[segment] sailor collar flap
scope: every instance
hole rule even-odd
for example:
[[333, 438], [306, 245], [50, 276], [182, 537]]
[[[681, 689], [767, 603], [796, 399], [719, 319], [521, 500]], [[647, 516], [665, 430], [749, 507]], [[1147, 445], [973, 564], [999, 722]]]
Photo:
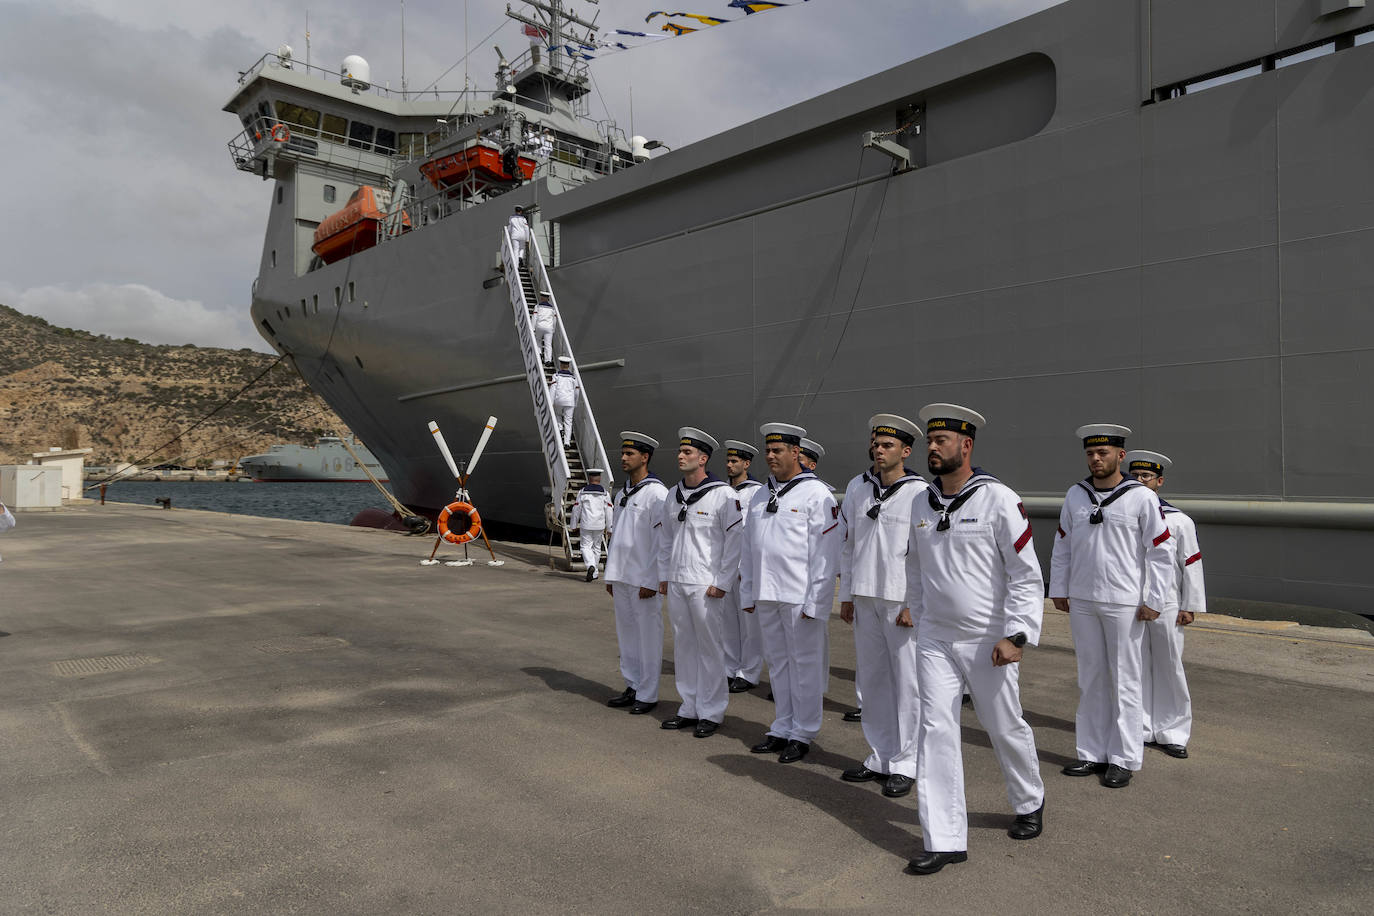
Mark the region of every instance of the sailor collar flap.
[[1102, 523], [1103, 519], [1103, 509], [1114, 502], [1131, 489], [1144, 486], [1140, 482], [1131, 478], [1125, 478], [1105, 499], [1099, 500], [1094, 487], [1090, 483], [1091, 478], [1086, 478], [1076, 484], [1086, 492], [1094, 510], [1089, 514], [1089, 523], [1095, 525]]
[[928, 499], [932, 511], [940, 513], [940, 519], [936, 526], [936, 531], [947, 531], [950, 527], [950, 515], [956, 512], [976, 493], [988, 483], [998, 481], [994, 477], [975, 467], [973, 476], [966, 482], [959, 492], [946, 504], [937, 478], [927, 489]]
[[867, 518], [875, 520], [879, 517], [883, 503], [907, 484], [920, 480], [919, 476], [911, 473], [904, 468], [904, 475], [887, 487], [882, 487], [880, 479], [865, 471], [865, 477], [872, 487], [874, 503], [866, 512]]
[[651, 470], [642, 481], [632, 487], [627, 483], [622, 489], [622, 493], [619, 504], [622, 509], [627, 506], [629, 499], [651, 482], [656, 482], [663, 486], [662, 480]]
[[776, 514], [779, 509], [779, 500], [786, 495], [799, 484], [807, 480], [820, 481], [811, 471], [803, 471], [779, 488], [776, 479], [770, 474], [768, 481], [769, 498], [764, 511], [770, 514]]
[[684, 496], [684, 485], [681, 481], [674, 489], [677, 503], [682, 507], [679, 511], [676, 521], [681, 522], [686, 521], [687, 508], [696, 503], [713, 490], [726, 485], [724, 481], [709, 475], [701, 484], [694, 488], [689, 496]]

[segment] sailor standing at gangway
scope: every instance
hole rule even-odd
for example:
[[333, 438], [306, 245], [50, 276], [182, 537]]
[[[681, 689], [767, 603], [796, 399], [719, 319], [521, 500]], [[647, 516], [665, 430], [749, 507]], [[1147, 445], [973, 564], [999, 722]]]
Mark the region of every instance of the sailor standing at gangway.
[[524, 266], [526, 251], [530, 237], [530, 227], [524, 213], [524, 207], [516, 206], [508, 224], [508, 229], [518, 266]]
[[571, 370], [571, 358], [567, 356], [559, 357], [559, 369], [552, 378], [550, 397], [556, 411], [564, 447], [571, 445], [573, 434], [573, 415], [581, 389]]
[[609, 495], [601, 484], [602, 469], [592, 468], [587, 470], [588, 484], [579, 490], [573, 509], [570, 527], [579, 532], [581, 552], [586, 569], [586, 581], [592, 581], [599, 576], [598, 567], [602, 553], [603, 539], [612, 527], [613, 505]]
[[[1165, 519], [1175, 544], [1175, 575], [1159, 617], [1145, 623], [1142, 645], [1142, 694], [1144, 743], [1176, 758], [1186, 758], [1192, 723], [1191, 699], [1183, 666], [1184, 627], [1192, 623], [1196, 614], [1207, 612], [1201, 552], [1194, 522], [1190, 517], [1161, 498]], [[1168, 457], [1156, 452], [1133, 450], [1126, 455], [1129, 474], [1158, 494], [1164, 485], [1164, 472], [1173, 464]]]
[[553, 339], [556, 327], [556, 309], [549, 297], [548, 291], [542, 291], [534, 312], [534, 329], [539, 341], [543, 364], [547, 367], [551, 367], [554, 359], [553, 352]]
[[[732, 594], [733, 600], [725, 604], [724, 639], [724, 651], [729, 693], [745, 692], [759, 684], [763, 667], [762, 640], [758, 615], [744, 612], [737, 587]], [[736, 497], [743, 507], [748, 505], [761, 482], [750, 476], [751, 465], [758, 452], [754, 445], [738, 440], [726, 440], [726, 466], [729, 483], [736, 492]]]
[[615, 499], [617, 525], [607, 553], [605, 576], [608, 592], [613, 598], [621, 671], [626, 684], [625, 692], [607, 701], [611, 708], [629, 707], [630, 715], [645, 714], [657, 706], [662, 664], [664, 630], [659, 593], [658, 539], [662, 530], [661, 509], [668, 492], [666, 486], [647, 466], [659, 441], [637, 431], [622, 431], [620, 452], [625, 481]]

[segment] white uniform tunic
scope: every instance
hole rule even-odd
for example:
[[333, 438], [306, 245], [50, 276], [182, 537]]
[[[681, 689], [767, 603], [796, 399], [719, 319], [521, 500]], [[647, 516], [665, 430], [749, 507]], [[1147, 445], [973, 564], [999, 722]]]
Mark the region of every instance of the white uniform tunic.
[[[820, 729], [825, 678], [824, 663], [826, 623], [834, 603], [836, 571], [840, 546], [838, 508], [828, 488], [812, 474], [805, 472], [780, 485], [771, 476], [766, 487], [757, 488], [748, 507], [741, 559], [741, 589], [745, 608], [753, 606], [759, 618], [775, 701], [775, 719], [767, 734], [809, 744]], [[776, 493], [777, 512], [766, 512], [771, 495]]]
[[513, 214], [508, 223], [508, 227], [517, 261], [524, 261], [527, 246], [530, 235], [530, 226], [522, 214]]
[[16, 523], [15, 519], [7, 507], [0, 506], [0, 532], [7, 531], [15, 527]]
[[[1075, 723], [1078, 758], [1139, 771], [1143, 763], [1141, 658], [1144, 624], [1136, 618], [1140, 604], [1162, 610], [1173, 579], [1174, 544], [1155, 493], [1129, 477], [1109, 491], [1095, 491], [1090, 477], [1068, 490], [1053, 551], [1049, 597], [1069, 599], [1071, 628], [1077, 658], [1080, 699]], [[1103, 521], [1092, 525], [1089, 517], [1100, 508]]]
[[[723, 646], [727, 678], [739, 677], [753, 684], [760, 683], [763, 665], [762, 640], [758, 614], [754, 613], [744, 613], [741, 589], [737, 586], [732, 592], [724, 610], [723, 633]], [[763, 485], [750, 477], [736, 488], [736, 497], [743, 508], [748, 505], [756, 489]]]
[[993, 666], [992, 651], [998, 640], [1025, 632], [1028, 646], [1037, 644], [1043, 613], [1043, 580], [1031, 540], [1031, 526], [1018, 495], [978, 468], [956, 495], [945, 498], [937, 480], [913, 502], [907, 578], [910, 609], [918, 628], [917, 665], [921, 712], [917, 790], [920, 818], [927, 851], [966, 851], [967, 823], [959, 712], [965, 683], [972, 697], [975, 712], [988, 734], [1005, 779], [1009, 801], [1017, 815], [1034, 811], [1042, 805], [1044, 792], [1031, 728], [1023, 719], [1019, 696], [1019, 665]]
[[550, 387], [551, 402], [557, 412], [560, 428], [565, 446], [571, 443], [573, 428], [573, 414], [580, 388], [571, 370], [561, 369], [553, 375]]
[[[722, 723], [728, 700], [722, 640], [722, 608], [733, 603], [737, 586], [742, 528], [742, 515], [736, 492], [722, 480], [709, 476], [694, 489], [681, 482], [671, 489], [661, 508], [662, 531], [659, 541], [659, 579], [667, 585], [668, 613], [673, 629], [676, 685], [682, 700], [678, 716]], [[723, 598], [708, 598], [705, 591], [713, 586], [727, 593]]]
[[1206, 602], [1200, 549], [1194, 522], [1183, 512], [1161, 500], [1171, 537], [1175, 544], [1175, 579], [1159, 618], [1145, 623], [1142, 644], [1143, 733], [1145, 741], [1186, 746], [1190, 738], [1192, 721], [1191, 702], [1182, 660], [1185, 628], [1177, 624], [1179, 612], [1206, 613]]
[[533, 324], [540, 341], [542, 357], [545, 363], [551, 363], [554, 357], [552, 341], [556, 327], [556, 310], [552, 303], [547, 300], [541, 300], [535, 307]]
[[856, 660], [856, 692], [863, 704], [862, 728], [872, 750], [864, 765], [875, 772], [916, 777], [919, 706], [916, 684], [916, 629], [896, 626], [896, 618], [906, 603], [906, 566], [913, 500], [924, 498], [925, 481], [908, 470], [888, 488], [869, 470], [849, 481], [841, 511], [842, 526], [846, 531], [839, 562], [839, 601], [853, 601]]
[[[635, 691], [636, 699], [645, 702], [657, 702], [662, 666], [663, 624], [658, 586], [658, 537], [661, 530], [661, 507], [668, 490], [657, 476], [651, 473], [637, 485], [626, 484], [616, 493], [617, 525], [607, 553], [605, 579], [612, 588], [621, 672], [627, 686]], [[652, 596], [639, 598], [640, 588], [652, 590]]]
[[596, 571], [600, 561], [605, 531], [612, 527], [613, 504], [610, 497], [603, 487], [598, 484], [584, 486], [579, 492], [573, 509], [570, 527], [580, 530], [579, 540], [584, 564], [590, 570]]

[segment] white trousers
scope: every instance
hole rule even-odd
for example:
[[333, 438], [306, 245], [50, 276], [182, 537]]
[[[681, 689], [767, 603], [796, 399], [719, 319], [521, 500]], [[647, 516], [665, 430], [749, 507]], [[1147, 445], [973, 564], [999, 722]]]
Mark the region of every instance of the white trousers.
[[884, 774], [898, 773], [915, 779], [917, 775], [917, 731], [921, 720], [917, 686], [916, 629], [894, 624], [905, 602], [855, 596], [854, 636], [856, 655], [856, 692], [864, 698], [862, 728], [872, 752], [863, 764], [869, 769]]
[[1145, 622], [1142, 643], [1143, 736], [1145, 741], [1186, 746], [1190, 738], [1192, 722], [1191, 700], [1183, 666], [1184, 627], [1177, 625], [1177, 612], [1166, 612], [1155, 620]]
[[744, 613], [740, 605], [738, 589], [723, 602], [722, 644], [727, 678], [740, 677], [754, 684], [760, 683], [763, 665], [762, 638], [758, 613]]
[[635, 691], [636, 699], [648, 703], [657, 702], [662, 667], [664, 629], [660, 598], [656, 591], [650, 598], [640, 598], [638, 586], [620, 582], [612, 583], [616, 629], [619, 647], [621, 673], [627, 686]]
[[547, 328], [543, 328], [536, 326], [535, 331], [539, 338], [543, 361], [550, 364], [553, 360], [553, 343], [554, 329], [551, 327]]
[[1143, 623], [1135, 618], [1139, 606], [1102, 603], [1070, 598], [1070, 621], [1077, 663], [1080, 698], [1076, 718], [1077, 756], [1083, 760], [1114, 764], [1133, 771], [1141, 770], [1143, 762], [1143, 736], [1141, 679]]
[[571, 443], [573, 432], [573, 416], [575, 405], [571, 404], [564, 405], [555, 403], [554, 408], [557, 413], [559, 425], [565, 447]]
[[1016, 814], [1030, 813], [1042, 805], [1044, 794], [1032, 730], [1023, 718], [1019, 695], [1019, 663], [995, 668], [990, 658], [997, 639], [946, 642], [924, 637], [917, 642], [917, 677], [920, 687], [919, 766], [917, 780], [918, 807], [926, 851], [938, 852], [967, 850], [967, 817], [962, 756], [960, 719], [963, 690], [967, 683], [979, 722], [987, 732], [1006, 783], [1008, 799]]
[[524, 260], [527, 248], [527, 241], [523, 239], [518, 239], [512, 238], [512, 247], [518, 264]]
[[580, 546], [583, 562], [588, 569], [597, 570], [601, 558], [604, 541], [604, 529], [590, 529], [583, 526], [580, 530]]
[[760, 617], [764, 656], [768, 664], [775, 705], [775, 719], [768, 731], [769, 735], [810, 744], [821, 727], [825, 676], [824, 668], [827, 621], [803, 617], [802, 612], [806, 605], [758, 600], [754, 610]]
[[668, 612], [674, 635], [674, 659], [676, 688], [682, 699], [677, 715], [687, 718], [709, 720], [718, 724], [723, 721], [728, 699], [721, 635], [722, 621], [722, 606], [734, 602], [730, 592], [725, 598], [710, 598], [706, 596], [707, 586], [669, 582], [667, 592]]

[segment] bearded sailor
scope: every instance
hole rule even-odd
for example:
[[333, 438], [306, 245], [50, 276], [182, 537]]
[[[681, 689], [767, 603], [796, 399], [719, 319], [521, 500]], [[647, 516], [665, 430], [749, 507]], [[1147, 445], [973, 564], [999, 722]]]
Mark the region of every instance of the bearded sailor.
[[710, 737], [723, 721], [728, 700], [722, 639], [724, 609], [737, 587], [742, 527], [741, 508], [733, 488], [707, 471], [707, 463], [720, 444], [701, 429], [686, 426], [679, 430], [678, 467], [683, 476], [665, 500], [661, 514], [662, 534], [659, 540], [659, 592], [667, 596], [669, 618], [673, 628], [676, 687], [683, 700], [677, 714], [662, 723], [662, 729], [677, 730], [691, 727], [696, 738]]
[[[729, 693], [745, 692], [760, 683], [763, 666], [762, 641], [758, 615], [744, 612], [740, 592], [737, 587], [732, 594], [734, 600], [726, 604], [724, 628], [724, 651]], [[754, 445], [738, 440], [725, 440], [726, 466], [729, 482], [736, 492], [736, 498], [742, 507], [748, 505], [756, 488], [761, 487], [761, 483], [750, 475], [751, 464], [759, 452]]]
[[918, 415], [927, 429], [927, 463], [935, 479], [912, 506], [907, 573], [907, 603], [918, 630], [917, 667], [921, 712], [919, 735], [917, 794], [925, 851], [907, 866], [915, 874], [932, 874], [948, 864], [967, 861], [967, 818], [961, 745], [960, 714], [965, 683], [1003, 771], [1008, 798], [1016, 817], [1008, 833], [1013, 839], [1028, 840], [1041, 834], [1044, 796], [1032, 731], [1023, 716], [1019, 696], [1019, 666], [1024, 646], [1038, 644], [1043, 614], [1043, 579], [1031, 540], [1031, 526], [1019, 496], [993, 476], [973, 465], [974, 437], [987, 423], [981, 414], [960, 405], [937, 403], [922, 408]]
[[581, 554], [586, 568], [586, 581], [592, 581], [599, 576], [598, 568], [606, 534], [612, 528], [613, 502], [601, 483], [602, 469], [592, 468], [587, 471], [588, 483], [579, 490], [573, 509], [570, 527], [579, 533]]
[[661, 510], [668, 491], [662, 480], [647, 467], [659, 441], [638, 431], [622, 431], [620, 453], [625, 482], [615, 496], [617, 526], [607, 554], [605, 573], [607, 591], [613, 598], [621, 670], [626, 690], [606, 703], [613, 708], [627, 707], [631, 715], [645, 714], [657, 706], [662, 664], [664, 630], [658, 586], [658, 538], [662, 529]]
[[565, 447], [571, 444], [573, 433], [573, 415], [581, 388], [571, 368], [571, 357], [563, 356], [558, 359], [560, 369], [554, 374], [550, 386], [551, 402], [556, 411], [563, 443]]
[[872, 752], [861, 765], [844, 771], [841, 778], [851, 782], [883, 781], [883, 795], [900, 798], [908, 793], [916, 777], [919, 706], [917, 695], [915, 632], [906, 603], [906, 566], [912, 504], [927, 484], [904, 464], [920, 431], [912, 421], [894, 414], [878, 414], [869, 419], [874, 466], [849, 482], [840, 514], [848, 534], [841, 549], [839, 594], [841, 619], [854, 626], [856, 661], [856, 692], [865, 699], [863, 730]]
[[[1174, 575], [1159, 618], [1145, 622], [1142, 644], [1142, 695], [1144, 744], [1176, 758], [1186, 758], [1192, 723], [1191, 700], [1183, 665], [1184, 628], [1195, 620], [1195, 615], [1207, 612], [1201, 553], [1193, 519], [1161, 498], [1166, 522], [1175, 545]], [[1129, 474], [1158, 494], [1164, 486], [1165, 471], [1173, 464], [1168, 457], [1156, 452], [1133, 449], [1126, 457]]]
[[778, 753], [781, 764], [799, 761], [806, 755], [821, 725], [824, 681], [825, 628], [834, 602], [836, 572], [840, 544], [838, 508], [826, 485], [800, 466], [800, 444], [806, 430], [787, 423], [768, 423], [761, 427], [770, 474], [766, 486], [757, 489], [748, 507], [741, 562], [741, 588], [746, 612], [758, 612], [775, 701], [775, 718], [762, 741], [750, 748], [753, 753]]
[[1062, 768], [1067, 776], [1099, 775], [1102, 786], [1123, 788], [1143, 765], [1142, 643], [1145, 623], [1159, 616], [1174, 576], [1174, 544], [1157, 495], [1138, 481], [1121, 473], [1129, 427], [1112, 424], [1090, 424], [1078, 428], [1090, 475], [1069, 489], [1062, 508], [1052, 556], [1049, 596], [1058, 610], [1069, 613], [1077, 664], [1080, 698], [1076, 718], [1077, 762]]

